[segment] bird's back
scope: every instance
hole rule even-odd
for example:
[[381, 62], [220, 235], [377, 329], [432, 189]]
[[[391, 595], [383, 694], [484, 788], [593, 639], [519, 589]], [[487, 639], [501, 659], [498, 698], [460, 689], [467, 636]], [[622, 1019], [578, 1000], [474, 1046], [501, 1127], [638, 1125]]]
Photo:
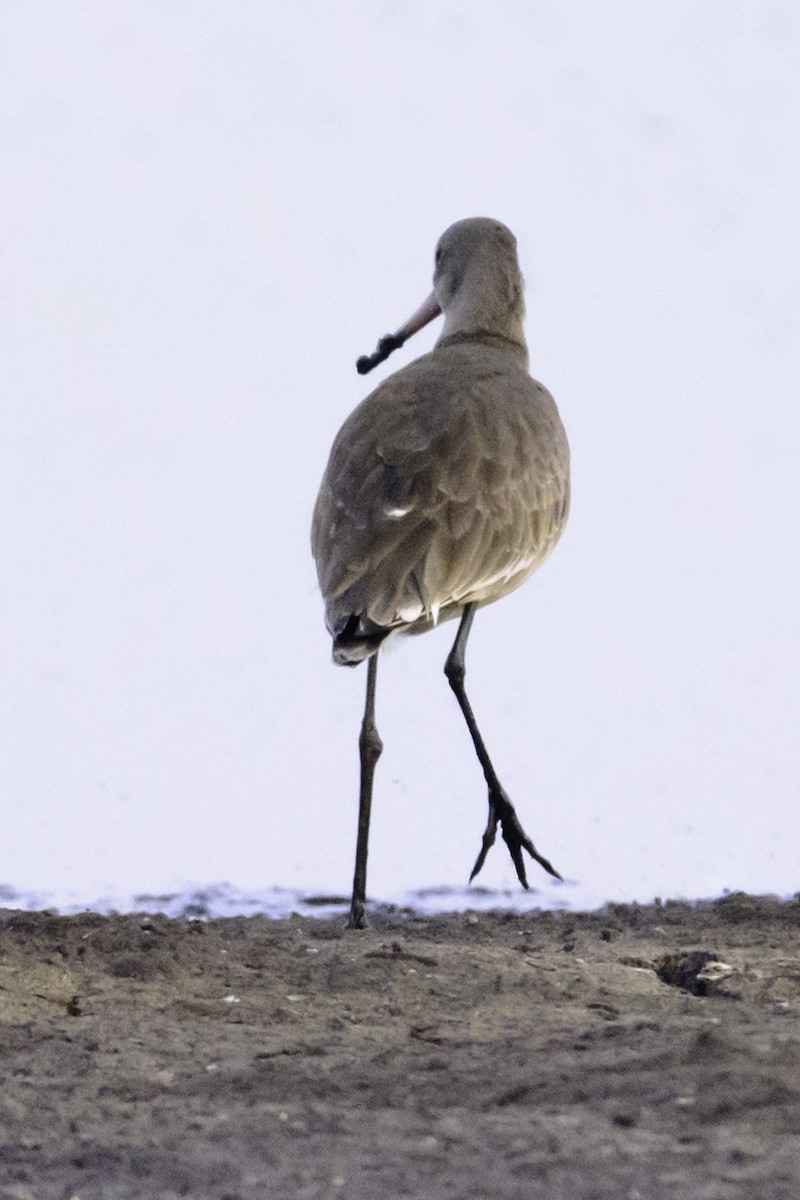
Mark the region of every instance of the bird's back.
[[527, 579], [554, 546], [564, 526], [569, 506], [569, 450], [554, 399], [525, 371], [524, 358], [509, 347], [474, 339], [440, 346], [387, 379], [347, 418], [334, 443], [314, 511], [311, 540], [329, 625], [341, 662], [358, 662], [387, 631], [420, 632], [460, 612], [467, 602], [483, 604], [504, 596]]

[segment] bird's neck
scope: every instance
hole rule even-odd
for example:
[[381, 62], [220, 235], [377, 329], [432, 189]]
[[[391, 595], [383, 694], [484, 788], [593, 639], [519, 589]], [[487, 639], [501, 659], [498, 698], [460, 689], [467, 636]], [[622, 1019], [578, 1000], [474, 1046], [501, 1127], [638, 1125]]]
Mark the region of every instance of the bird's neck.
[[436, 343], [436, 349], [441, 349], [457, 345], [464, 345], [483, 346], [506, 353], [512, 356], [523, 369], [527, 370], [529, 363], [528, 349], [524, 339], [524, 334], [518, 339], [484, 329], [458, 330], [448, 333], [445, 328]]
[[469, 341], [482, 342], [522, 353], [527, 363], [527, 348], [523, 325], [525, 312], [521, 278], [518, 271], [496, 269], [492, 274], [476, 271], [476, 279], [471, 279], [469, 274], [462, 279], [455, 294], [443, 305], [445, 321], [436, 346]]

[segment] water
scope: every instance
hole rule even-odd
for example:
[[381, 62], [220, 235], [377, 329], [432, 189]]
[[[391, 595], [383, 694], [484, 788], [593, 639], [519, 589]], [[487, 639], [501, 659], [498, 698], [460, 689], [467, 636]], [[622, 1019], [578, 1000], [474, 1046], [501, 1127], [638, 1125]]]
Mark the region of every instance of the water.
[[[247, 892], [226, 882], [212, 885], [192, 885], [161, 893], [108, 893], [89, 899], [74, 892], [29, 891], [0, 884], [0, 908], [55, 911], [66, 916], [89, 910], [101, 914], [120, 913], [160, 913], [173, 918], [204, 919], [262, 914], [274, 919], [286, 918], [294, 914], [324, 918], [346, 913], [350, 902], [348, 896], [276, 887]], [[416, 913], [424, 915], [454, 912], [486, 912], [499, 909], [520, 913], [535, 911], [585, 911], [599, 908], [609, 901], [606, 896], [594, 895], [576, 885], [564, 884], [546, 891], [476, 887], [436, 887], [414, 890], [386, 898], [372, 897], [372, 906], [379, 911]], [[627, 901], [642, 901], [642, 897], [630, 896]]]

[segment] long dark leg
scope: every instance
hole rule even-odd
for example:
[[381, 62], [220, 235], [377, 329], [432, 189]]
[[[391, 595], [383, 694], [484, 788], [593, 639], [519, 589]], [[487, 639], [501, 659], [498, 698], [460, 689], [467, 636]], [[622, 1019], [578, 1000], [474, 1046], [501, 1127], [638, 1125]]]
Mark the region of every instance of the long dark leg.
[[482, 846], [470, 876], [470, 881], [478, 874], [496, 837], [497, 823], [501, 823], [503, 835], [510, 852], [520, 882], [524, 888], [528, 886], [522, 852], [524, 848], [548, 873], [557, 878], [562, 878], [549, 861], [540, 855], [521, 825], [511, 802], [500, 783], [488, 754], [464, 686], [466, 647], [476, 608], [475, 602], [465, 606], [455, 641], [446, 662], [444, 670], [463, 713], [489, 789], [489, 818], [482, 840]]
[[367, 924], [364, 911], [366, 896], [366, 880], [370, 818], [374, 770], [383, 748], [375, 723], [375, 696], [378, 652], [368, 659], [366, 702], [359, 740], [360, 762], [360, 790], [358, 828], [355, 867], [352, 898], [347, 928], [364, 929]]

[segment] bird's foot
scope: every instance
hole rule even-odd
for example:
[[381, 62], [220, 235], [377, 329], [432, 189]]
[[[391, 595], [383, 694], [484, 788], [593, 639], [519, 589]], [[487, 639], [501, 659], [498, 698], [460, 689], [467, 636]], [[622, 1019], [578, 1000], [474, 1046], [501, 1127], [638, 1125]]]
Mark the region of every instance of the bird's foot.
[[365, 914], [363, 902], [353, 898], [350, 909], [346, 925], [346, 929], [350, 929], [363, 930], [369, 927]]
[[501, 825], [503, 838], [507, 845], [520, 883], [527, 891], [528, 885], [522, 851], [525, 850], [549, 874], [558, 879], [563, 878], [549, 861], [540, 854], [520, 823], [513, 805], [501, 786], [489, 790], [489, 815], [487, 825], [483, 835], [481, 848], [470, 876], [470, 883], [482, 868], [489, 850], [496, 840], [497, 824]]

